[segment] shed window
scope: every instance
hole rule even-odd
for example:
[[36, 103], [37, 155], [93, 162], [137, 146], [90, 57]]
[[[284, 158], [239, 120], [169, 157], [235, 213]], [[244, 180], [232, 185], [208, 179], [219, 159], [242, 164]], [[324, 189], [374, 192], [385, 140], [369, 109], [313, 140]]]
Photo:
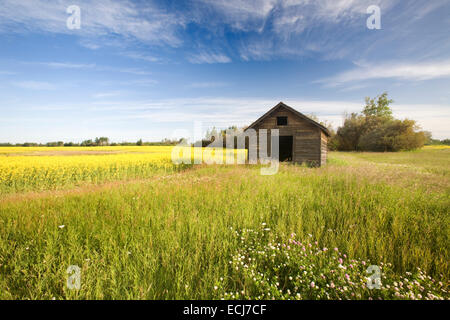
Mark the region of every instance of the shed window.
[[277, 117], [277, 125], [280, 126], [286, 126], [288, 124], [287, 117], [285, 116], [279, 116], [281, 117]]

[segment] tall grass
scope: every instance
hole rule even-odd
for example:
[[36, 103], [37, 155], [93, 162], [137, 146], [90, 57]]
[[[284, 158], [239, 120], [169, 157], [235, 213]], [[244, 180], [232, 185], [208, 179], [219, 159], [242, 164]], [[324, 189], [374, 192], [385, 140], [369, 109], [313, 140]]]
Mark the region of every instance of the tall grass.
[[399, 168], [408, 168], [414, 170], [418, 170], [427, 173], [437, 174], [448, 177], [450, 174], [450, 146], [428, 146], [423, 149], [414, 151], [385, 153], [375, 152], [351, 153], [354, 157], [376, 163], [380, 164], [389, 165]]
[[[449, 204], [448, 190], [442, 188], [426, 193], [423, 188], [405, 187], [390, 178], [371, 179], [380, 169], [375, 165], [359, 164], [352, 154], [337, 154], [335, 164], [315, 169], [283, 164], [279, 173], [272, 176], [260, 176], [258, 168], [247, 166], [203, 166], [157, 180], [131, 183], [107, 190], [55, 197], [51, 196], [37, 197], [23, 201], [0, 201], [0, 298], [63, 299], [205, 299], [221, 297], [214, 288], [225, 276], [230, 284], [239, 280], [232, 270], [231, 259], [242, 245], [233, 230], [258, 229], [265, 222], [274, 235], [285, 236], [295, 232], [299, 241], [317, 240], [323, 247], [338, 248], [352, 259], [369, 259], [374, 264], [391, 263], [393, 274], [402, 275], [419, 267], [428, 274], [448, 287], [449, 273]], [[81, 290], [69, 290], [66, 285], [68, 265], [79, 265], [82, 271]], [[234, 288], [220, 287], [225, 292]], [[411, 174], [412, 180], [421, 178]]]

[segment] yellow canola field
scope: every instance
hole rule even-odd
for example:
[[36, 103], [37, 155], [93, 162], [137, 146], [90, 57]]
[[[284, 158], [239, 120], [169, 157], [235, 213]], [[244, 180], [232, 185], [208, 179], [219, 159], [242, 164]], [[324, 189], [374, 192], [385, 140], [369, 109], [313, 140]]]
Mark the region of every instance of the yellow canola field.
[[78, 147], [73, 147], [0, 147], [0, 154], [18, 154], [23, 153], [32, 155], [34, 153], [38, 153], [38, 154], [46, 152], [50, 153], [61, 152], [70, 152], [74, 153], [79, 152], [116, 152], [125, 153], [129, 152], [150, 153], [155, 153], [170, 154], [173, 147], [171, 146], [109, 146], [95, 147], [97, 146], [89, 147]]
[[422, 149], [429, 150], [441, 150], [450, 149], [450, 146], [448, 145], [431, 145], [429, 146], [424, 146], [424, 148]]
[[[119, 147], [30, 147], [18, 148], [12, 147], [0, 148], [0, 193], [7, 193], [24, 191], [57, 189], [64, 186], [72, 186], [81, 183], [98, 183], [117, 180], [149, 177], [159, 174], [171, 173], [182, 170], [190, 166], [194, 158], [199, 159], [203, 156], [204, 162], [211, 163], [210, 159], [216, 160], [220, 152], [216, 155], [214, 149], [206, 148], [178, 148], [176, 153], [178, 161], [172, 162], [172, 152], [174, 147], [168, 146], [150, 146], [140, 147], [136, 146], [126, 147]], [[235, 150], [231, 152], [233, 158], [237, 154], [245, 154], [245, 150]], [[224, 160], [226, 155], [224, 151]]]

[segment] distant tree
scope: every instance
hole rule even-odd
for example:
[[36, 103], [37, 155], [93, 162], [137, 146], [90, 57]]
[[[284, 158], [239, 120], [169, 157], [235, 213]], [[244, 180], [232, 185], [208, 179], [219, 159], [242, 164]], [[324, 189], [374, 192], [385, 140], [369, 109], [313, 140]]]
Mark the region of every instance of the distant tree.
[[388, 99], [388, 93], [384, 92], [383, 94], [379, 95], [375, 98], [371, 99], [369, 96], [365, 98], [366, 105], [362, 112], [364, 116], [369, 117], [373, 117], [392, 118], [392, 111], [389, 105], [394, 102], [392, 99]]
[[427, 131], [423, 131], [423, 132], [425, 136], [425, 145], [442, 145], [446, 144], [445, 141], [447, 141], [447, 145], [449, 140], [450, 139], [442, 140], [442, 141], [438, 139], [433, 139], [432, 134], [431, 132]]
[[208, 129], [206, 132], [205, 136], [205, 140], [215, 141], [213, 140], [215, 139], [213, 138], [218, 137], [219, 133], [216, 128], [216, 127], [211, 128], [213, 129]]
[[361, 114], [355, 113], [345, 116], [344, 125], [338, 129], [334, 140], [338, 150], [345, 151], [395, 151], [416, 149], [422, 147], [427, 140], [428, 136], [431, 140], [431, 135], [418, 130], [420, 129], [414, 120], [402, 120], [394, 119], [390, 105], [394, 101], [388, 98], [387, 92], [374, 98], [366, 98], [366, 104]]
[[143, 144], [143, 143], [142, 139], [139, 139], [136, 143], [137, 146], [142, 146]]
[[90, 139], [88, 140], [84, 140], [81, 144], [81, 146], [93, 146], [94, 144], [94, 142]]
[[232, 135], [234, 138], [234, 144], [231, 144], [237, 149], [237, 136], [245, 129], [244, 127], [240, 128], [236, 125], [232, 125], [224, 129], [218, 129], [214, 126], [212, 129], [208, 129], [205, 135], [205, 137], [201, 142], [204, 147], [210, 146], [211, 147], [220, 147], [219, 140], [216, 139], [222, 138], [222, 147], [226, 147], [227, 139], [231, 139]]
[[98, 146], [108, 146], [109, 144], [109, 138], [106, 137], [102, 137], [98, 138], [98, 136], [95, 140], [95, 145]]
[[428, 145], [434, 144], [433, 143], [432, 133], [429, 131], [423, 131], [423, 132], [425, 139], [425, 143], [423, 144]]
[[64, 143], [64, 146], [70, 147], [73, 146], [77, 146], [80, 144], [72, 142], [66, 142], [68, 143]]
[[165, 138], [160, 142], [149, 142], [145, 144], [150, 145], [176, 145], [182, 142], [183, 138], [176, 140], [178, 139], [171, 139]]
[[365, 124], [364, 117], [356, 113], [351, 113], [350, 115], [346, 115], [343, 126], [338, 128], [336, 135], [336, 139], [337, 149], [341, 151], [351, 151], [358, 150], [358, 146], [359, 140], [365, 130], [364, 126]]
[[391, 151], [410, 150], [422, 147], [425, 141], [425, 136], [423, 132], [415, 132], [416, 126], [415, 121], [406, 119], [407, 120], [396, 120], [388, 121], [362, 135], [358, 144], [358, 149], [364, 151], [380, 151], [382, 152]]
[[329, 127], [328, 130], [330, 134], [329, 138], [328, 136], [328, 140], [327, 144], [328, 150], [334, 151], [337, 150], [339, 145], [337, 137], [336, 132], [332, 127]]
[[19, 146], [28, 147], [32, 147], [39, 146], [39, 144], [37, 143], [30, 142], [26, 142], [22, 144], [16, 144]]

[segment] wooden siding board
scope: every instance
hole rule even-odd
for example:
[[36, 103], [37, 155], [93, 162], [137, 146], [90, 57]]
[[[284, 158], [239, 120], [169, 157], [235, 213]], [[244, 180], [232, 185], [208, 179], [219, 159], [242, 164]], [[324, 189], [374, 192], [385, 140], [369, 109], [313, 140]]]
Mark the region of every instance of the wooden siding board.
[[[326, 164], [326, 147], [327, 137], [321, 129], [281, 106], [280, 108], [275, 110], [259, 123], [253, 127], [259, 135], [259, 129], [267, 129], [268, 137], [268, 142], [267, 144], [270, 151], [271, 146], [270, 139], [270, 129], [279, 129], [279, 136], [293, 136], [293, 161], [298, 163], [309, 162], [314, 162], [320, 164]], [[288, 120], [288, 125], [284, 126], [277, 126], [277, 116], [287, 116]], [[258, 139], [257, 149], [259, 155], [259, 137]]]

